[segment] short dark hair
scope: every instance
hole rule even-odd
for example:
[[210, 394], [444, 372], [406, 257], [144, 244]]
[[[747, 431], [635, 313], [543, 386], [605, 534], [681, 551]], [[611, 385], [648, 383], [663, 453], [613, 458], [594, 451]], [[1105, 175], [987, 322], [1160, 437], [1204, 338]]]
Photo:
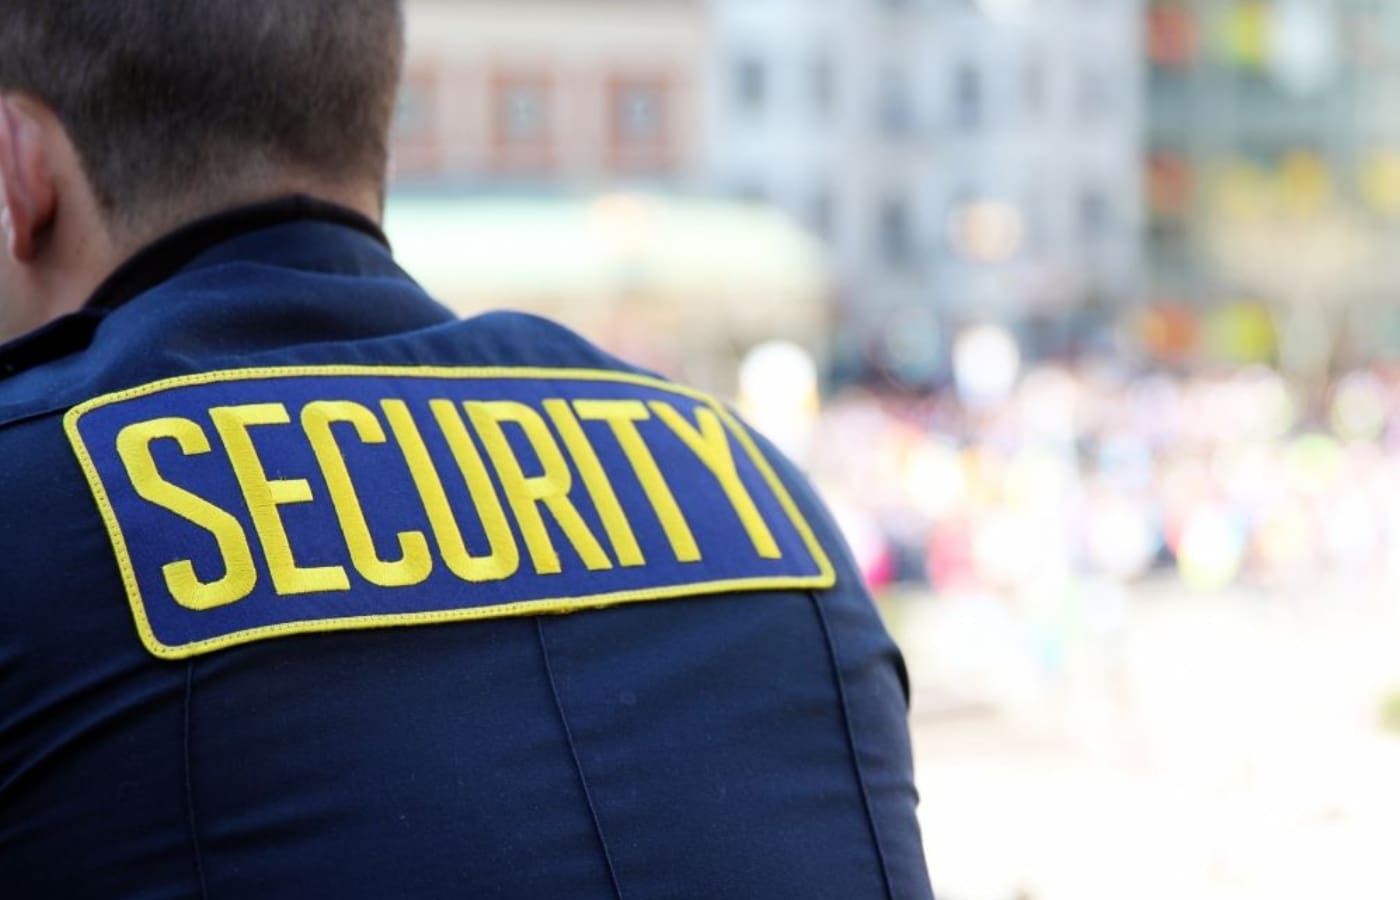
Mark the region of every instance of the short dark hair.
[[285, 167], [331, 180], [382, 179], [403, 53], [404, 27], [401, 0], [0, 0], [0, 88], [32, 94], [54, 110], [72, 139], [103, 209], [115, 223], [137, 224], [163, 209], [218, 195], [219, 186], [271, 167]]

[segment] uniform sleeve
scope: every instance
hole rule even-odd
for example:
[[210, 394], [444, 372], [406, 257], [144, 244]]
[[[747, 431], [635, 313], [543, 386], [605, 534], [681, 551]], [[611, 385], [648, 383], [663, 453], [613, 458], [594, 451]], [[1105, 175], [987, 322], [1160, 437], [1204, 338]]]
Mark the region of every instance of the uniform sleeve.
[[849, 736], [870, 819], [892, 897], [923, 898], [932, 894], [916, 811], [918, 802], [908, 721], [910, 687], [903, 655], [885, 627], [834, 519], [805, 476], [760, 436], [766, 455], [773, 460], [835, 566], [837, 577], [834, 587], [815, 596], [839, 681]]

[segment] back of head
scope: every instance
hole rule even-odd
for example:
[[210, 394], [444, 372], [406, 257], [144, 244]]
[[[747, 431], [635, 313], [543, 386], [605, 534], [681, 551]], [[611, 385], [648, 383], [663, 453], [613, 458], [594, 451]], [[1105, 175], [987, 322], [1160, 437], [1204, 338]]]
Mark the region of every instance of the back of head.
[[31, 94], [53, 110], [69, 134], [107, 221], [116, 230], [144, 232], [171, 226], [187, 216], [231, 202], [259, 184], [287, 175], [326, 184], [369, 183], [382, 188], [387, 156], [387, 139], [403, 52], [402, 0], [0, 0], [0, 89]]

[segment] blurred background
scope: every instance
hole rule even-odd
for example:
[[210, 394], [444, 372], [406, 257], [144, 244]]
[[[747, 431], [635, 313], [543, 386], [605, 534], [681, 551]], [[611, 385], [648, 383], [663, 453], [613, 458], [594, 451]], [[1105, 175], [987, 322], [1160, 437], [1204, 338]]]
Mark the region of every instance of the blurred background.
[[921, 815], [934, 884], [942, 900], [1400, 897], [1400, 492], [1400, 2], [1362, 0], [410, 0], [410, 56], [396, 130], [389, 232], [406, 267], [463, 314], [512, 306], [557, 317], [622, 357], [729, 397], [807, 469], [836, 512], [911, 667]]

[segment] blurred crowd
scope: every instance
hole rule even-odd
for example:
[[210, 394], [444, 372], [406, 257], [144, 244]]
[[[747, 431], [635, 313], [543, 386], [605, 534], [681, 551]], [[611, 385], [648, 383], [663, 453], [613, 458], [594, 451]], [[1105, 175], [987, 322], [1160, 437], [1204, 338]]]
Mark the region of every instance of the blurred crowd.
[[940, 594], [1026, 593], [1069, 584], [1121, 587], [1155, 573], [1171, 573], [1190, 589], [1212, 591], [1238, 584], [1259, 585], [1274, 594], [1300, 596], [1321, 579], [1377, 584], [1400, 574], [1400, 371], [1353, 370], [1323, 385], [1305, 386], [1265, 367], [1188, 374], [1136, 373], [1112, 364], [1044, 365], [1028, 371], [998, 397], [969, 396], [953, 387], [921, 397], [858, 388], [845, 390], [825, 405], [798, 453], [835, 511], [869, 581], [877, 591], [895, 586], [927, 587]]

